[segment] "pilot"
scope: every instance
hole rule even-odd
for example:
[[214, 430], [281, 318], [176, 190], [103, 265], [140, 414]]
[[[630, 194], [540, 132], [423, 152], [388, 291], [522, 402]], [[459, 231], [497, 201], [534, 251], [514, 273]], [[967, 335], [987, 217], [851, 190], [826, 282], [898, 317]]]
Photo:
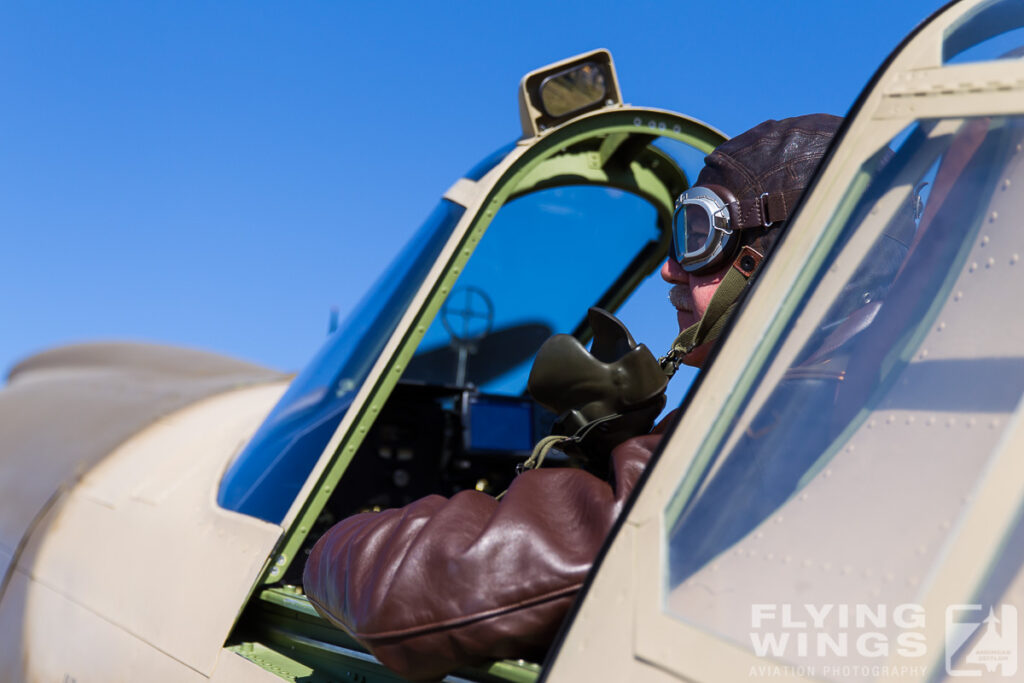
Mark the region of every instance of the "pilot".
[[[355, 515], [333, 526], [316, 544], [305, 566], [304, 587], [311, 603], [322, 616], [360, 641], [384, 664], [409, 680], [435, 680], [459, 667], [504, 658], [540, 661], [580, 588], [611, 527], [661, 439], [668, 418], [648, 433], [649, 425], [607, 452], [606, 477], [570, 467], [529, 469], [518, 475], [500, 501], [479, 491], [461, 491], [449, 500], [434, 494], [397, 509]], [[681, 363], [703, 367], [734, 306], [781, 235], [793, 207], [809, 183], [839, 127], [839, 117], [818, 114], [765, 122], [723, 144], [708, 156], [696, 183], [677, 200], [673, 248], [660, 274], [672, 287], [669, 294], [681, 331], [662, 363], [670, 374]]]

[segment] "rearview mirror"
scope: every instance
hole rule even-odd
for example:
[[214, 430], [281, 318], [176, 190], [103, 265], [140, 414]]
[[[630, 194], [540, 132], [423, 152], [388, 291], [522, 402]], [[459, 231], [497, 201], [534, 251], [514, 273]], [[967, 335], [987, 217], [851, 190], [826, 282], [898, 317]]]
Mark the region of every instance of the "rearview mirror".
[[603, 101], [607, 93], [604, 75], [599, 66], [592, 62], [587, 62], [546, 78], [540, 86], [540, 98], [546, 114], [552, 117], [560, 117]]
[[520, 82], [519, 102], [520, 116], [524, 137], [529, 138], [565, 123], [577, 117], [602, 108], [620, 105], [622, 101], [611, 55], [607, 50], [599, 49], [551, 64], [526, 74]]

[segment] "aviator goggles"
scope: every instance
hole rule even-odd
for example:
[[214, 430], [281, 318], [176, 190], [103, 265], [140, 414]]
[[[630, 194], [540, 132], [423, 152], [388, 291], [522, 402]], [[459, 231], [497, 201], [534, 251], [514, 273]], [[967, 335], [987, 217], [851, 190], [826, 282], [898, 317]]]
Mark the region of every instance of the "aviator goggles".
[[752, 228], [767, 228], [788, 218], [790, 207], [802, 193], [802, 189], [773, 193], [764, 193], [755, 199], [739, 201], [728, 189], [715, 185], [693, 186], [676, 199], [673, 223], [672, 244], [670, 254], [688, 274], [702, 274], [719, 269], [734, 256], [740, 243], [740, 231]]

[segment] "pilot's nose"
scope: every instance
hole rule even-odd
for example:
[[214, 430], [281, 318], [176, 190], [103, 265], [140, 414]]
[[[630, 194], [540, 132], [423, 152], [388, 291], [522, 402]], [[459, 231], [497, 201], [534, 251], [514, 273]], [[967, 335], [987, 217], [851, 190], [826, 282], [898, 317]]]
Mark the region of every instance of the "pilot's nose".
[[673, 284], [689, 284], [689, 275], [679, 264], [675, 259], [670, 256], [663, 265], [660, 272], [663, 279], [667, 282]]

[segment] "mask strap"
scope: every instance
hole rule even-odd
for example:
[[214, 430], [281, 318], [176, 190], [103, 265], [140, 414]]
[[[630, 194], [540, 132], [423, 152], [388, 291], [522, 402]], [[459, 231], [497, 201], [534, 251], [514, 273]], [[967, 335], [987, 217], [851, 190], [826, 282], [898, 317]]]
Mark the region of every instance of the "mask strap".
[[716, 340], [728, 322], [738, 302], [739, 297], [762, 261], [764, 256], [749, 246], [744, 246], [716, 290], [705, 313], [700, 320], [682, 331], [673, 342], [670, 351], [658, 361], [669, 379], [674, 375], [682, 361], [683, 357], [702, 344]]

